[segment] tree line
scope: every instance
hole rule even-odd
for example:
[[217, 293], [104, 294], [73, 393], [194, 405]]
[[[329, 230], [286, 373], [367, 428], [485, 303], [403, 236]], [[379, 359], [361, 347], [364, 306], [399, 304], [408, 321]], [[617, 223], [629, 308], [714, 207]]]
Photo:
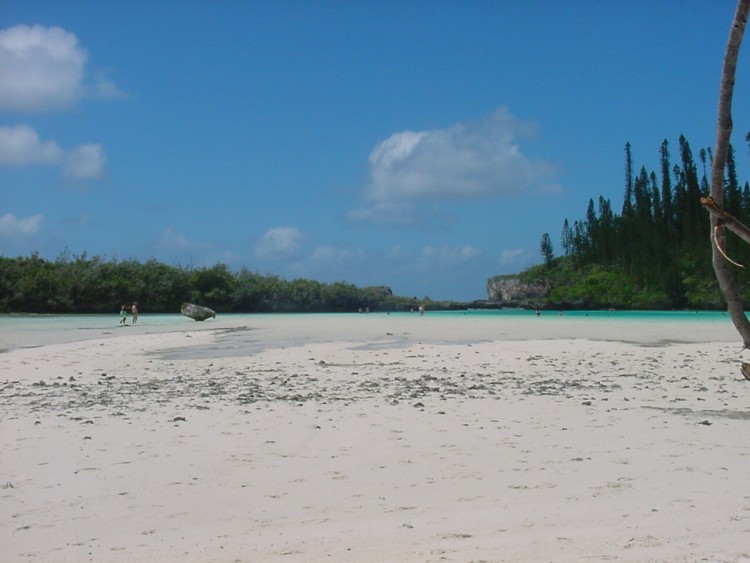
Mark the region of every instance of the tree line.
[[[711, 149], [700, 149], [696, 160], [687, 138], [679, 136], [677, 155], [674, 159], [668, 140], [664, 140], [659, 149], [659, 168], [650, 171], [643, 166], [636, 170], [629, 142], [625, 146], [625, 175], [623, 204], [618, 214], [609, 199], [600, 196], [597, 202], [590, 198], [584, 218], [573, 223], [564, 220], [561, 237], [563, 256], [554, 258], [548, 233], [543, 236], [540, 248], [545, 263], [524, 273], [527, 278], [545, 278], [552, 288], [547, 301], [558, 305], [569, 304], [576, 306], [667, 309], [680, 308], [721, 308], [723, 302], [712, 267], [709, 238], [710, 218], [699, 200], [709, 194]], [[750, 224], [750, 183], [742, 183], [738, 180], [734, 148], [730, 146], [725, 171], [724, 208], [745, 224]], [[731, 259], [750, 268], [750, 247], [730, 235], [726, 250]], [[750, 301], [750, 278], [745, 270], [737, 268], [736, 274], [744, 301]], [[750, 132], [745, 140], [750, 143]]]
[[[56, 260], [47, 260], [34, 253], [27, 257], [0, 257], [0, 312], [51, 313], [117, 313], [122, 305], [137, 302], [141, 313], [178, 313], [183, 302], [197, 303], [225, 313], [282, 312], [408, 311], [430, 300], [395, 296], [388, 287], [358, 287], [347, 282], [325, 283], [302, 279], [286, 280], [274, 275], [261, 275], [244, 268], [234, 273], [227, 265], [219, 263], [211, 267], [193, 268], [166, 265], [154, 259], [145, 261], [105, 259], [98, 256], [88, 257], [86, 253], [75, 257], [64, 251]], [[449, 308], [454, 304], [429, 301], [429, 308]]]

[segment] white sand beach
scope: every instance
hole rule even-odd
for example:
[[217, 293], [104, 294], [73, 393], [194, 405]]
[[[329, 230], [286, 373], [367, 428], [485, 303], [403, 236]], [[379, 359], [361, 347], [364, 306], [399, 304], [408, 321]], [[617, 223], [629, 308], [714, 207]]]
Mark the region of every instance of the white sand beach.
[[738, 372], [742, 346], [730, 323], [619, 322], [615, 319], [563, 319], [550, 315], [498, 319], [429, 315], [335, 315], [231, 317], [157, 328], [143, 315], [138, 326], [87, 333], [86, 339], [47, 334], [37, 343], [30, 333], [26, 349], [0, 341], [0, 437], [0, 560], [5, 561], [75, 562], [396, 561], [750, 561], [750, 384]]

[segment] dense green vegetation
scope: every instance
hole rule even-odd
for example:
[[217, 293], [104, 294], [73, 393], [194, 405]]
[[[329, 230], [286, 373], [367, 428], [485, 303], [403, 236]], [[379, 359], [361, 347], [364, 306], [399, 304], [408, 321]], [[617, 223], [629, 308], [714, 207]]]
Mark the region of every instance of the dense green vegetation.
[[52, 262], [35, 255], [15, 258], [0, 257], [0, 312], [51, 313], [117, 313], [122, 305], [137, 301], [141, 313], [178, 313], [183, 302], [192, 302], [210, 307], [219, 312], [351, 312], [360, 310], [383, 311], [407, 311], [423, 304], [428, 310], [462, 308], [468, 304], [432, 301], [426, 298], [394, 296], [388, 287], [359, 288], [346, 282], [327, 284], [304, 279], [286, 280], [276, 276], [253, 273], [244, 268], [234, 273], [224, 264], [198, 269], [169, 266], [154, 260], [144, 262], [105, 260], [100, 257], [74, 256], [64, 253]]
[[[552, 289], [543, 304], [556, 307], [663, 309], [686, 308], [725, 308], [712, 267], [709, 215], [701, 206], [700, 199], [709, 193], [711, 150], [700, 149], [697, 164], [688, 141], [681, 135], [677, 161], [672, 163], [668, 141], [664, 141], [659, 149], [660, 163], [658, 172], [648, 171], [643, 167], [635, 174], [629, 143], [625, 148], [625, 187], [621, 214], [614, 213], [611, 201], [600, 196], [597, 203], [590, 199], [584, 219], [570, 224], [566, 218], [563, 225], [561, 241], [564, 255], [553, 259], [548, 234], [542, 238], [541, 248], [544, 264], [525, 271], [520, 277], [527, 281], [546, 281]], [[750, 185], [746, 181], [742, 187], [737, 177], [734, 149], [730, 147], [726, 168], [724, 208], [744, 223], [750, 225]], [[750, 267], [750, 246], [729, 234], [727, 253], [733, 260]], [[750, 304], [750, 276], [747, 270], [736, 268], [737, 279], [744, 301]]]

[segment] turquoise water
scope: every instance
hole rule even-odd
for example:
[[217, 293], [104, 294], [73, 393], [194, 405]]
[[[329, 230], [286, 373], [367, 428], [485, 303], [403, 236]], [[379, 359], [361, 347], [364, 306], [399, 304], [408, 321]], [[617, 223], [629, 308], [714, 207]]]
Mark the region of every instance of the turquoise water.
[[[689, 323], [694, 326], [706, 327], [714, 324], [718, 326], [727, 324], [732, 325], [728, 314], [714, 311], [603, 311], [565, 311], [561, 314], [557, 311], [542, 311], [540, 317], [549, 321], [556, 319], [563, 323], [601, 322], [629, 324], [645, 324], [664, 323], [668, 325]], [[437, 312], [427, 312], [426, 316], [448, 317], [455, 316], [467, 317], [478, 321], [505, 318], [514, 318], [537, 317], [533, 310], [484, 310]]]
[[127, 325], [119, 325], [119, 315], [15, 315], [0, 315], [0, 352], [12, 349], [37, 346], [55, 343], [72, 342], [130, 333], [155, 333], [188, 328], [193, 321], [181, 315], [150, 315], [140, 316], [136, 326], [131, 326], [129, 317]]
[[[597, 318], [620, 318], [626, 320], [645, 320], [649, 319], [664, 320], [714, 320], [727, 318], [726, 313], [715, 311], [628, 311], [606, 310], [594, 310], [592, 311], [563, 311], [562, 316], [572, 318], [588, 317]], [[516, 309], [502, 309], [500, 310], [482, 310], [429, 312], [430, 315], [460, 315], [483, 316], [535, 316], [535, 311]], [[543, 310], [540, 316], [560, 316], [559, 311], [549, 310]]]
[[[436, 322], [446, 323], [447, 333], [453, 323], [457, 332], [472, 326], [475, 333], [496, 337], [512, 338], [515, 332], [523, 330], [533, 335], [536, 328], [545, 329], [545, 333], [539, 332], [539, 337], [549, 336], [564, 337], [583, 327], [591, 334], [598, 336], [610, 331], [613, 324], [631, 332], [658, 326], [660, 338], [670, 338], [670, 327], [679, 327], [683, 333], [686, 327], [707, 335], [723, 333], [732, 339], [732, 326], [729, 318], [725, 313], [706, 311], [568, 311], [561, 314], [555, 311], [542, 311], [540, 324], [534, 311], [510, 309], [499, 310], [486, 310], [426, 312], [423, 318], [416, 313], [391, 313], [389, 317], [395, 330], [405, 329], [412, 330], [417, 326], [402, 327], [403, 323], [411, 324], [410, 318], [419, 321], [424, 328]], [[117, 336], [168, 332], [219, 329], [242, 325], [253, 326], [263, 319], [271, 319], [289, 327], [324, 323], [328, 326], [335, 325], [337, 318], [362, 319], [357, 329], [366, 335], [367, 320], [386, 317], [386, 313], [374, 313], [366, 314], [348, 313], [344, 314], [221, 314], [218, 318], [199, 323], [177, 314], [159, 315], [141, 314], [136, 326], [119, 324], [119, 315], [0, 315], [0, 352], [15, 349]]]

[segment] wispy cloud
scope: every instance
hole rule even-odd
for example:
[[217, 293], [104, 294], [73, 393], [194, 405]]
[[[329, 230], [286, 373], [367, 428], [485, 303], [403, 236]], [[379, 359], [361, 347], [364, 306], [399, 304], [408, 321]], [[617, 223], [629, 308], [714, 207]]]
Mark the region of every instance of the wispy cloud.
[[121, 98], [126, 97], [126, 93], [121, 90], [108, 75], [108, 73], [102, 70], [98, 70], [93, 73], [91, 86], [87, 90], [90, 96], [102, 99]]
[[301, 244], [304, 239], [304, 235], [296, 227], [277, 227], [268, 230], [261, 238], [255, 248], [255, 254], [258, 258], [277, 261], [280, 260], [288, 260], [298, 256], [301, 250]]
[[534, 160], [524, 155], [518, 141], [533, 135], [535, 126], [515, 118], [504, 107], [479, 120], [460, 123], [448, 128], [416, 132], [406, 131], [396, 133], [377, 145], [368, 158], [370, 181], [364, 192], [365, 205], [350, 212], [350, 218], [375, 223], [408, 223], [417, 221], [421, 204], [448, 201], [465, 201], [509, 197], [537, 188], [542, 189], [547, 180], [555, 174], [555, 168], [547, 161]]
[[62, 162], [64, 174], [68, 177], [82, 179], [97, 179], [104, 176], [106, 168], [106, 160], [102, 145], [98, 144], [83, 144], [66, 153], [65, 157]]
[[500, 264], [505, 265], [512, 264], [517, 262], [524, 257], [525, 251], [521, 247], [516, 249], [504, 249], [501, 255], [500, 260]]
[[41, 227], [43, 220], [43, 216], [39, 214], [24, 218], [19, 218], [12, 214], [8, 213], [0, 218], [0, 236], [9, 237], [29, 237], [38, 233]]
[[58, 110], [74, 105], [82, 96], [113, 97], [123, 95], [116, 85], [101, 72], [95, 72], [91, 79], [91, 85], [86, 85], [86, 65], [88, 57], [87, 51], [79, 45], [76, 35], [59, 27], [18, 25], [0, 31], [0, 108], [23, 113], [32, 113]]
[[63, 149], [54, 141], [43, 141], [35, 130], [28, 125], [23, 124], [15, 126], [0, 126], [0, 165], [11, 166], [21, 166], [42, 164], [60, 166], [66, 177], [80, 179], [99, 179], [105, 174], [106, 166], [106, 159], [102, 146], [98, 144], [84, 144], [67, 151]]
[[175, 250], [179, 251], [204, 248], [207, 248], [207, 245], [192, 241], [185, 235], [176, 230], [173, 226], [169, 226], [163, 230], [158, 241], [158, 246], [163, 250]]

